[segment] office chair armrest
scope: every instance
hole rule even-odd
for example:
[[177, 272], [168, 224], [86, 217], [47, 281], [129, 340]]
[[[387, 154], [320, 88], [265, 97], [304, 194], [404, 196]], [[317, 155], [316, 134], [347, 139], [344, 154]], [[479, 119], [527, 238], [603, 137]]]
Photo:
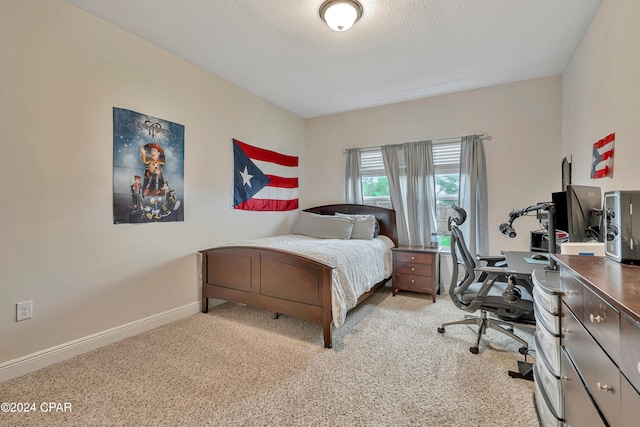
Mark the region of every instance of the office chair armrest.
[[503, 274], [507, 273], [505, 268], [498, 267], [486, 266], [484, 267], [478, 267], [474, 268], [474, 271], [479, 272], [488, 273]]

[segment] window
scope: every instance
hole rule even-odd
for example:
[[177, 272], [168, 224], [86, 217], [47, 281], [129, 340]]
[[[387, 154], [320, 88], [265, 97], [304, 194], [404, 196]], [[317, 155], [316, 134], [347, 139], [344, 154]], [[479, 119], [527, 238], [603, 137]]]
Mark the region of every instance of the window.
[[387, 178], [380, 148], [375, 148], [371, 149], [361, 149], [360, 162], [362, 181], [362, 187], [364, 204], [373, 205], [388, 208], [392, 208]]
[[[432, 149], [435, 172], [436, 196], [436, 212], [437, 230], [440, 246], [449, 247], [449, 233], [447, 229], [447, 219], [455, 213], [450, 205], [459, 203], [459, 183], [460, 141], [443, 143], [434, 143]], [[392, 208], [387, 178], [380, 148], [361, 149], [360, 162], [362, 181], [363, 198], [365, 204]]]
[[449, 217], [455, 215], [451, 205], [459, 203], [460, 159], [460, 152], [461, 142], [455, 142], [434, 144], [432, 150], [435, 173], [436, 195], [436, 217], [437, 231], [439, 238], [439, 243], [441, 247], [448, 247], [450, 243], [449, 234], [447, 227], [447, 221]]

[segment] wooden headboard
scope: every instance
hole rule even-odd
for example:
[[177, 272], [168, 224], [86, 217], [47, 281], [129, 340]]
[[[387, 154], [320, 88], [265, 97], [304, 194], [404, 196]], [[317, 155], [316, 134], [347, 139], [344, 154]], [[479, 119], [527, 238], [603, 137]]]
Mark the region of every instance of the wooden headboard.
[[396, 215], [395, 210], [369, 205], [353, 204], [332, 204], [304, 209], [304, 211], [324, 215], [333, 215], [337, 212], [347, 214], [352, 214], [356, 215], [369, 214], [374, 215], [378, 221], [380, 228], [380, 234], [387, 236], [392, 240], [396, 247], [398, 244], [398, 240], [396, 224]]

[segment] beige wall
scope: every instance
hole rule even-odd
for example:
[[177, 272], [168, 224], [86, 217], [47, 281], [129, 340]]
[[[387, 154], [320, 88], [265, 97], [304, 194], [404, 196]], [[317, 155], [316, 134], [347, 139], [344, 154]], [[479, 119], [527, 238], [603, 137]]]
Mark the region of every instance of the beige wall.
[[529, 231], [539, 228], [536, 218], [521, 218], [514, 223], [518, 236], [514, 239], [507, 239], [498, 232], [498, 225], [507, 220], [509, 211], [549, 200], [551, 192], [561, 189], [560, 158], [561, 124], [561, 76], [538, 79], [491, 87], [318, 118], [309, 120], [307, 127], [307, 158], [312, 159], [304, 171], [307, 183], [304, 193], [303, 207], [344, 200], [345, 160], [343, 153], [344, 148], [376, 146], [428, 139], [437, 139], [472, 134], [488, 133], [493, 139], [485, 143], [488, 170], [490, 245], [491, 254], [497, 254], [502, 249], [529, 250]]
[[[196, 251], [224, 242], [285, 232], [296, 213], [246, 213], [230, 209], [231, 139], [236, 138], [287, 154], [303, 156], [305, 124], [304, 120], [60, 0], [3, 0], [0, 6], [0, 126], [2, 130], [0, 232], [0, 363], [199, 301], [199, 275]], [[185, 222], [136, 225], [114, 225], [112, 214], [112, 107], [125, 108], [185, 125]], [[15, 322], [15, 302], [33, 299], [34, 319]]]
[[[636, 0], [605, 0], [575, 53], [563, 76], [563, 122], [562, 155], [572, 157], [572, 180], [574, 184], [600, 186], [603, 192], [610, 190], [640, 190], [640, 174], [637, 169], [640, 156], [640, 57], [638, 53], [640, 2]], [[613, 178], [590, 179], [592, 147], [595, 142], [612, 132], [616, 134]]]

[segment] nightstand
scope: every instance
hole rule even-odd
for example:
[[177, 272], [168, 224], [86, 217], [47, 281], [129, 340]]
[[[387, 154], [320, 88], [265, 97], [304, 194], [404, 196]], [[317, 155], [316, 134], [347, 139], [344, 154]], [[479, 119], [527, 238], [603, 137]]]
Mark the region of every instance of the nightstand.
[[392, 249], [393, 257], [392, 294], [394, 297], [398, 290], [404, 290], [431, 294], [433, 303], [437, 302], [435, 298], [438, 278], [437, 275], [437, 270], [439, 259], [439, 248], [435, 248], [414, 246], [400, 246]]

